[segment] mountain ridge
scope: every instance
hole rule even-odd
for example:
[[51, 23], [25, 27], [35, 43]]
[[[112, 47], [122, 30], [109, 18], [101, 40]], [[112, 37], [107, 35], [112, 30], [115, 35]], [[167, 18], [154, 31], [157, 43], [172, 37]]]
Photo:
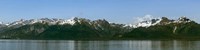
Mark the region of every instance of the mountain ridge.
[[[147, 39], [152, 38], [152, 39], [159, 38], [164, 38], [162, 37], [169, 38], [184, 38], [182, 37], [194, 38], [200, 36], [200, 25], [194, 21], [191, 20], [186, 17], [181, 17], [177, 20], [169, 19], [167, 17], [157, 18], [153, 18], [139, 23], [134, 25], [130, 24], [130, 25], [125, 24], [121, 24], [111, 23], [104, 19], [93, 20], [93, 21], [88, 19], [75, 17], [74, 18], [68, 19], [60, 19], [52, 18], [54, 19], [44, 18], [39, 19], [23, 20], [16, 21], [9, 24], [0, 24], [0, 38], [7, 39], [9, 38], [14, 39], [113, 39], [118, 38], [116, 39], [125, 38], [133, 38], [139, 39], [143, 38]], [[178, 37], [173, 37], [175, 36], [180, 36]], [[190, 36], [185, 36], [188, 35]], [[194, 36], [196, 37], [191, 37]]]

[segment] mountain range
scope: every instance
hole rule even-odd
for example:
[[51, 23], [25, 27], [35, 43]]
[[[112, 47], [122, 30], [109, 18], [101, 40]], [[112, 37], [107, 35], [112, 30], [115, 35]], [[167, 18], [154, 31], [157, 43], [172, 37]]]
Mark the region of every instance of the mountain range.
[[55, 18], [51, 19], [47, 18], [35, 19], [26, 20], [22, 19], [18, 21], [16, 21], [9, 23], [5, 24], [2, 22], [0, 22], [0, 38], [3, 39], [63, 39], [61, 40], [68, 39], [74, 40], [85, 39], [199, 39], [200, 37], [200, 24], [196, 23], [195, 21], [191, 20], [186, 17], [180, 17], [179, 19], [175, 20], [166, 18], [168, 17], [156, 18], [150, 19], [142, 21], [136, 24], [122, 24], [112, 23], [105, 20], [106, 19], [91, 20], [83, 18], [73, 17], [75, 18], [67, 19], [57, 19]]

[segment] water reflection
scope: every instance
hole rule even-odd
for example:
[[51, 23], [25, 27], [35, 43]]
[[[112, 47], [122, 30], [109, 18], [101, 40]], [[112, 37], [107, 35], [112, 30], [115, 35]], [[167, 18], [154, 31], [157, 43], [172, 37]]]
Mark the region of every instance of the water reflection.
[[146, 41], [140, 40], [142, 41], [134, 40], [128, 40], [124, 41], [126, 40], [118, 41], [74, 41], [58, 40], [0, 40], [0, 50], [199, 50], [200, 48], [200, 41], [175, 41], [177, 40], [171, 41]]

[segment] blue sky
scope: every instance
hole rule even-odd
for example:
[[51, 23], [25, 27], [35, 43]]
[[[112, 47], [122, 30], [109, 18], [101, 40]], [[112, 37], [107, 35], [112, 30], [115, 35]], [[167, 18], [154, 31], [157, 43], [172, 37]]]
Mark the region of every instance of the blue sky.
[[34, 19], [47, 17], [50, 18], [62, 18], [67, 19], [73, 17], [79, 16], [80, 17], [94, 20], [97, 19], [105, 19], [111, 22], [122, 23], [133, 23], [136, 19], [136, 18], [145, 16], [146, 15], [151, 15], [157, 17], [161, 17], [166, 16], [173, 19], [179, 18], [181, 16], [187, 16], [187, 17], [200, 23], [200, 1], [196, 0], [0, 0], [0, 21], [7, 22], [9, 22], [21, 19]]

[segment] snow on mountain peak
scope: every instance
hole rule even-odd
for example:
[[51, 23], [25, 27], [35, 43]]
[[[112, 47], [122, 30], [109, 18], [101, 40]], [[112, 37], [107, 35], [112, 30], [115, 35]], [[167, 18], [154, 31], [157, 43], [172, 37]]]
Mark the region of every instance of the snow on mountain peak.
[[[61, 25], [68, 24], [73, 25], [77, 23], [81, 24], [83, 23], [87, 23], [91, 25], [94, 24], [110, 24], [109, 22], [104, 19], [100, 20], [91, 21], [88, 19], [81, 18], [75, 17], [73, 17], [69, 19], [63, 19], [51, 18], [53, 19], [46, 18], [34, 19], [26, 20], [22, 19], [18, 21], [13, 21], [15, 22], [4, 24], [6, 23], [0, 22], [1, 25], [4, 25], [10, 27], [14, 26], [15, 27], [19, 27], [25, 25], [39, 23], [51, 25], [58, 25], [56, 24]], [[141, 18], [138, 18], [138, 21], [140, 21], [136, 24], [128, 24], [123, 26], [126, 27], [136, 28], [141, 27], [148, 27], [156, 25], [164, 25], [174, 23], [184, 23], [191, 22], [191, 20], [184, 16], [179, 18], [180, 19], [174, 20], [169, 20], [168, 18], [164, 17], [160, 18], [156, 18], [150, 15], [147, 15]]]
[[50, 25], [54, 25], [58, 23], [59, 25], [68, 24], [73, 25], [77, 22], [75, 21], [78, 21], [78, 18], [76, 17], [72, 17], [74, 18], [67, 19], [63, 19], [51, 18], [53, 19], [47, 18], [34, 19], [26, 20], [22, 19], [18, 21], [10, 22], [12, 23], [3, 24], [3, 22], [0, 22], [0, 24], [1, 24], [5, 25], [9, 27], [14, 26], [21, 26], [29, 24], [41, 23], [45, 24], [46, 23]]
[[175, 23], [185, 23], [190, 22], [192, 21], [185, 16], [180, 17], [177, 21], [176, 19]]
[[179, 18], [178, 20], [169, 20], [169, 19], [165, 17], [159, 18], [155, 18], [149, 15], [148, 15], [144, 17], [139, 19], [140, 22], [136, 24], [129, 24], [124, 26], [128, 26], [133, 28], [144, 27], [148, 27], [156, 25], [164, 25], [174, 23], [186, 23], [191, 22], [191, 20], [184, 16]]
[[58, 24], [64, 25], [62, 24], [69, 24], [73, 25], [77, 22], [75, 20], [79, 19], [77, 17], [73, 17], [67, 20], [62, 21]]
[[153, 19], [151, 20], [143, 21], [137, 24], [136, 23], [136, 27], [147, 27], [155, 25], [159, 23], [161, 23], [159, 22], [163, 19]]
[[127, 26], [135, 28], [142, 27], [147, 27], [155, 25], [159, 23], [161, 23], [159, 22], [163, 19], [159, 18], [156, 18], [150, 15], [147, 15], [141, 18], [138, 18], [138, 22], [140, 23], [134, 24], [124, 25]]

